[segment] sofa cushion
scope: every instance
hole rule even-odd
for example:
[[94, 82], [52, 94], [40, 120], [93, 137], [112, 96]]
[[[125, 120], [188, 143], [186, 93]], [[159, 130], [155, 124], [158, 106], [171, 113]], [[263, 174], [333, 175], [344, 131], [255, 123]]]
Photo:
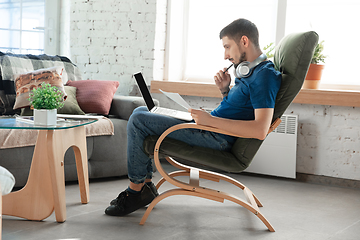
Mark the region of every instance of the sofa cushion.
[[48, 83], [52, 86], [55, 86], [62, 94], [66, 99], [66, 94], [64, 88], [62, 80], [62, 76], [63, 68], [61, 67], [51, 67], [53, 68], [41, 69], [37, 70], [26, 73], [20, 74], [15, 75], [16, 96], [16, 100], [13, 109], [17, 109], [30, 106], [29, 96], [31, 91], [41, 86], [42, 83]]
[[76, 87], [68, 86], [64, 86], [67, 97], [64, 103], [64, 105], [63, 107], [58, 109], [57, 112], [61, 114], [66, 114], [83, 115], [85, 114], [83, 110], [80, 107], [77, 101], [76, 95], [76, 91], [77, 91]]
[[68, 79], [76, 81], [81, 79], [81, 75], [80, 71], [67, 57], [59, 56], [51, 56], [43, 54], [42, 55], [20, 54], [5, 53], [0, 51], [0, 115], [12, 115], [16, 113], [20, 113], [20, 110], [14, 110], [13, 108], [15, 101], [16, 92], [15, 90], [14, 77], [16, 74], [20, 74], [40, 69], [52, 67], [56, 66], [60, 66], [64, 68], [62, 80], [65, 84]]
[[113, 97], [119, 85], [118, 81], [93, 80], [92, 80], [84, 80], [80, 81], [68, 81], [67, 86], [73, 86], [77, 88], [76, 96], [80, 107], [85, 113], [95, 113], [99, 114], [108, 115]]

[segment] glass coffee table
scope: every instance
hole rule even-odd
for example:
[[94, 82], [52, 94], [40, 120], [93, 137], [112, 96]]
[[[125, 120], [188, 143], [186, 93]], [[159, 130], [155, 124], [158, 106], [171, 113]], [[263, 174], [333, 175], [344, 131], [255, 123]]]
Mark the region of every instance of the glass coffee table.
[[64, 155], [68, 148], [72, 147], [74, 149], [80, 191], [81, 201], [84, 205], [89, 202], [89, 189], [88, 166], [86, 143], [85, 125], [98, 121], [95, 119], [79, 119], [72, 121], [71, 120], [60, 122], [56, 125], [52, 126], [36, 125], [18, 121], [13, 117], [0, 117], [0, 129], [20, 129], [39, 130], [27, 183], [22, 189], [3, 196], [3, 214], [19, 217], [31, 220], [43, 220], [49, 216], [55, 211], [56, 222], [64, 222], [66, 218], [65, 183], [64, 174]]

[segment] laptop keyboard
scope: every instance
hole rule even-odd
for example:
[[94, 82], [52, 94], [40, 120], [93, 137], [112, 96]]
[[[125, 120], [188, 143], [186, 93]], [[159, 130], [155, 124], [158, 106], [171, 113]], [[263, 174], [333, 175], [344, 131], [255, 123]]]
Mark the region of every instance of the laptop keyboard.
[[156, 113], [169, 115], [172, 116], [177, 116], [175, 115], [179, 112], [178, 111], [170, 109], [162, 108], [157, 108], [156, 111]]

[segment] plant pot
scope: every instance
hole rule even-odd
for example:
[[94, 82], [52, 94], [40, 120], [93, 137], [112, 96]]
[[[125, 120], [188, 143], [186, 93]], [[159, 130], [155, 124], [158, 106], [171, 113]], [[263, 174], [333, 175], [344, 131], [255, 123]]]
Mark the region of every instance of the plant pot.
[[57, 109], [50, 109], [52, 110], [44, 109], [34, 109], [34, 124], [37, 125], [56, 125], [57, 121]]
[[320, 82], [323, 70], [325, 66], [325, 65], [314, 64], [310, 64], [310, 66], [307, 75], [306, 75], [304, 83], [302, 87], [304, 89], [318, 89], [319, 87]]

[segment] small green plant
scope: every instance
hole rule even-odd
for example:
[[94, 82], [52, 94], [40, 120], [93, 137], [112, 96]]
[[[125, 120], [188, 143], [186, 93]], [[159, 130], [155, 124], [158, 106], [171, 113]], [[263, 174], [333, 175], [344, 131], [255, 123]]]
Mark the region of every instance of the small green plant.
[[62, 92], [59, 90], [54, 86], [52, 86], [48, 83], [43, 82], [40, 87], [37, 88], [32, 90], [29, 95], [29, 99], [31, 106], [35, 109], [56, 109], [60, 108], [64, 106], [64, 98]]
[[319, 64], [320, 62], [325, 63], [325, 60], [326, 56], [322, 54], [322, 52], [324, 48], [324, 40], [317, 44], [317, 45], [314, 52], [311, 63], [314, 64]]
[[274, 57], [274, 53], [273, 52], [275, 48], [275, 46], [273, 42], [263, 48], [263, 50], [264, 50], [267, 57], [269, 59], [273, 57]]

